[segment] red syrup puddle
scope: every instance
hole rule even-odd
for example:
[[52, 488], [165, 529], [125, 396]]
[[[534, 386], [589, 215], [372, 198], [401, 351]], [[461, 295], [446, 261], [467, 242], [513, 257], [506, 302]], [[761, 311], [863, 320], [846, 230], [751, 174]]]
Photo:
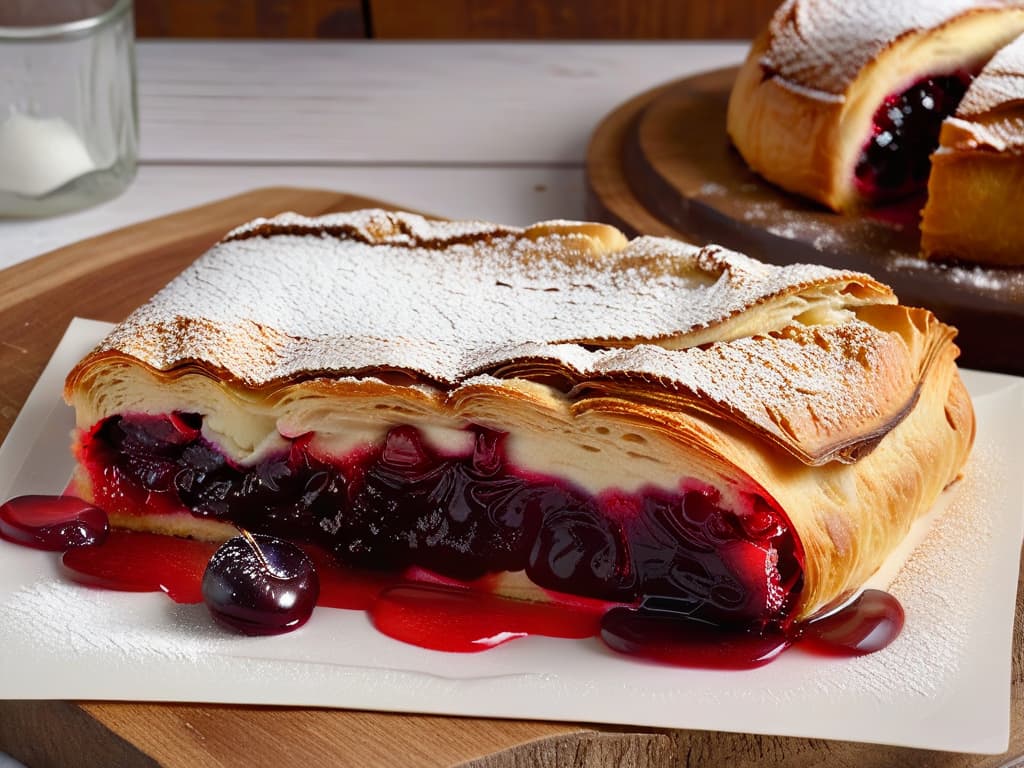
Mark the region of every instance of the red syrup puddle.
[[[379, 631], [401, 641], [431, 649], [452, 652], [479, 652], [519, 637], [534, 635], [578, 639], [599, 636], [611, 650], [676, 666], [718, 669], [747, 669], [764, 665], [796, 642], [810, 651], [833, 656], [856, 656], [880, 650], [895, 639], [903, 625], [903, 609], [892, 595], [871, 589], [840, 610], [821, 619], [792, 626], [787, 632], [746, 633], [696, 621], [670, 610], [637, 609], [596, 600], [553, 594], [551, 603], [520, 601], [479, 590], [489, 582], [486, 578], [468, 586], [415, 568], [399, 575], [360, 571], [339, 566], [328, 553], [315, 547], [305, 547], [317, 568], [321, 586], [317, 606], [366, 611]], [[90, 586], [121, 591], [162, 591], [177, 603], [202, 603], [201, 582], [207, 563], [219, 545], [155, 534], [112, 530], [102, 544], [69, 548], [62, 557], [63, 572], [73, 581]], [[36, 520], [61, 519], [60, 511], [90, 506], [70, 497], [51, 497], [53, 512], [44, 511], [46, 497], [32, 497], [32, 504], [15, 500], [0, 507], [0, 518], [11, 518], [11, 510], [34, 508]]]
[[69, 496], [58, 497], [34, 495], [28, 495], [12, 499], [0, 506], [0, 538], [34, 548], [52, 551], [62, 551], [72, 547], [78, 547], [100, 543], [107, 537], [109, 529], [107, 514], [100, 509], [77, 498]]
[[122, 531], [112, 531], [106, 541], [101, 545], [71, 549], [62, 556], [62, 570], [70, 579], [84, 585], [120, 591], [148, 592], [162, 591], [177, 603], [199, 603], [203, 601], [201, 582], [207, 563], [218, 548], [217, 544], [177, 538], [157, 534]]
[[464, 588], [415, 583], [392, 586], [382, 591], [368, 612], [378, 631], [398, 640], [430, 649], [451, 652], [480, 652], [516, 638], [532, 635], [574, 639], [583, 639], [596, 635], [600, 624], [600, 613], [568, 608], [560, 604], [521, 601]]
[[607, 646], [619, 652], [677, 666], [717, 669], [747, 669], [763, 666], [789, 647], [798, 643], [800, 648], [821, 655], [844, 657], [864, 655], [886, 648], [899, 634], [904, 624], [904, 611], [897, 599], [888, 593], [878, 590], [865, 590], [860, 596], [839, 610], [822, 618], [794, 625], [787, 631], [770, 631], [755, 633], [724, 629], [708, 623], [689, 619], [670, 611], [618, 607], [607, 612], [601, 620], [601, 637]]
[[865, 590], [860, 596], [837, 612], [804, 624], [801, 648], [824, 655], [837, 656], [852, 656], [869, 654], [887, 647], [899, 634], [904, 624], [905, 615], [902, 605], [891, 594], [878, 590]]
[[329, 554], [318, 548], [308, 546], [304, 548], [314, 563], [320, 580], [320, 592], [317, 602], [318, 607], [353, 610], [369, 610], [382, 590], [395, 583], [394, 575], [347, 569], [338, 564]]
[[920, 224], [921, 212], [926, 201], [926, 194], [916, 194], [904, 200], [888, 203], [880, 207], [868, 210], [863, 214], [865, 218], [872, 220], [896, 230], [912, 232], [916, 230]]

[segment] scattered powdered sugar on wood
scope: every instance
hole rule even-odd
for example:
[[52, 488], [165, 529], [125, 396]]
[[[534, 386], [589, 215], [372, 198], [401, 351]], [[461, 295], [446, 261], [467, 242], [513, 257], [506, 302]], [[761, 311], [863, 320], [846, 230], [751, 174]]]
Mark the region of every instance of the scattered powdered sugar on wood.
[[862, 68], [872, 61], [895, 41], [909, 32], [937, 27], [963, 13], [978, 9], [997, 9], [1017, 5], [1013, 0], [980, 2], [975, 0], [868, 0], [787, 0], [777, 11], [770, 25], [770, 41], [761, 62], [769, 72], [780, 77], [785, 86], [824, 100], [839, 100]]
[[[845, 237], [838, 232], [834, 223], [817, 218], [801, 210], [793, 211], [777, 203], [755, 203], [750, 206], [744, 215], [744, 220], [766, 222], [763, 228], [767, 232], [780, 238], [810, 243], [815, 250], [822, 253], [832, 253], [844, 247], [849, 236]], [[871, 238], [873, 229], [879, 225], [873, 221], [848, 218], [842, 222], [847, 232], [862, 234], [865, 239]]]
[[728, 194], [728, 188], [721, 184], [713, 182], [706, 182], [699, 188], [699, 194], [705, 196], [723, 196]]
[[744, 220], [754, 222], [763, 221], [767, 219], [774, 206], [770, 206], [765, 204], [755, 203], [750, 205], [744, 213]]
[[973, 265], [951, 264], [898, 254], [893, 254], [893, 258], [886, 268], [892, 271], [908, 271], [913, 270], [942, 272], [949, 282], [960, 287], [971, 289], [979, 293], [993, 293], [1002, 294], [1009, 290], [1024, 291], [1024, 270]]

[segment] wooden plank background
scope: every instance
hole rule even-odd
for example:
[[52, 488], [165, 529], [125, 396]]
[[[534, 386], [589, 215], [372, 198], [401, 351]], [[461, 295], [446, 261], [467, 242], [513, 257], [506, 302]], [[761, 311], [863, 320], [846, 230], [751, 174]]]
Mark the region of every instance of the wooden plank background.
[[135, 0], [137, 33], [141, 37], [199, 38], [444, 39], [743, 39], [753, 37], [766, 23], [779, 0]]

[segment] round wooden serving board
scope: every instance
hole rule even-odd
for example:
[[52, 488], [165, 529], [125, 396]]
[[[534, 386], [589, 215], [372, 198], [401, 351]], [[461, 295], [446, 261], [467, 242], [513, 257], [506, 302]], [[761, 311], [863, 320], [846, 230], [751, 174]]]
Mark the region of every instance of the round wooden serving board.
[[[555, 723], [336, 710], [184, 704], [35, 701], [0, 701], [0, 748], [33, 768], [88, 766], [131, 768], [146, 766], [273, 768], [289, 765], [320, 766], [471, 766], [497, 768], [541, 765], [611, 767], [686, 766], [879, 768], [883, 766], [934, 766], [944, 768], [995, 768], [1004, 758], [814, 740], [693, 731], [666, 731]], [[6, 433], [72, 317], [117, 321], [148, 298], [232, 227], [252, 218], [290, 210], [309, 215], [389, 204], [341, 193], [303, 189], [277, 188], [260, 190], [137, 225], [76, 244], [0, 272], [0, 440]], [[1014, 651], [1011, 752], [1024, 753], [1024, 652], [1019, 607]]]
[[893, 287], [903, 303], [927, 307], [958, 329], [964, 366], [1024, 375], [1024, 358], [1017, 352], [1020, 338], [1024, 338], [1024, 270], [933, 264], [917, 257], [920, 237], [917, 224], [920, 199], [864, 215], [839, 215], [777, 189], [751, 172], [729, 142], [725, 131], [726, 109], [736, 69], [724, 69], [682, 79], [637, 96], [612, 112], [595, 130], [587, 155], [588, 216], [614, 224], [633, 234], [671, 235], [697, 243], [716, 242], [773, 264], [807, 262], [867, 272]]

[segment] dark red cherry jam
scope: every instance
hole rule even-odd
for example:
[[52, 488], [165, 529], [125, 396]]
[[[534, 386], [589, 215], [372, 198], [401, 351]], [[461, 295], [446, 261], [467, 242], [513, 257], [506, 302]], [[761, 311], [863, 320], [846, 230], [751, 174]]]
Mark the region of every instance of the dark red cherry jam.
[[140, 510], [181, 511], [230, 523], [248, 531], [318, 545], [347, 566], [397, 573], [414, 566], [464, 583], [505, 571], [523, 571], [537, 585], [556, 592], [628, 604], [654, 594], [685, 602], [692, 617], [708, 622], [759, 629], [785, 622], [800, 590], [801, 556], [781, 512], [758, 494], [743, 495], [740, 510], [725, 509], [715, 491], [698, 486], [673, 493], [649, 488], [634, 493], [608, 492], [596, 496], [558, 479], [521, 471], [507, 460], [501, 433], [473, 427], [474, 449], [465, 455], [443, 455], [430, 447], [414, 427], [392, 428], [380, 446], [329, 461], [315, 452], [309, 435], [293, 440], [288, 451], [266, 457], [254, 466], [239, 466], [201, 436], [202, 418], [194, 414], [174, 414], [164, 417], [138, 415], [109, 418], [81, 440], [80, 458], [90, 473], [98, 503], [112, 514], [133, 515]]
[[100, 543], [107, 537], [109, 528], [107, 513], [102, 510], [77, 498], [30, 495], [13, 498], [0, 506], [0, 537], [13, 542], [44, 550], [58, 551]]
[[877, 203], [890, 201], [911, 195], [925, 188], [930, 170], [930, 155], [938, 147], [941, 124], [946, 117], [954, 113], [972, 80], [971, 73], [960, 71], [953, 74], [924, 78], [901, 93], [888, 96], [874, 115], [872, 136], [863, 149], [855, 170], [857, 189], [863, 197]]
[[619, 652], [677, 666], [717, 669], [747, 669], [759, 667], [771, 661], [795, 641], [790, 633], [770, 629], [759, 632], [725, 628], [694, 619], [671, 610], [661, 610], [645, 605], [637, 609], [620, 607], [608, 611], [601, 620], [601, 638], [607, 646]]

